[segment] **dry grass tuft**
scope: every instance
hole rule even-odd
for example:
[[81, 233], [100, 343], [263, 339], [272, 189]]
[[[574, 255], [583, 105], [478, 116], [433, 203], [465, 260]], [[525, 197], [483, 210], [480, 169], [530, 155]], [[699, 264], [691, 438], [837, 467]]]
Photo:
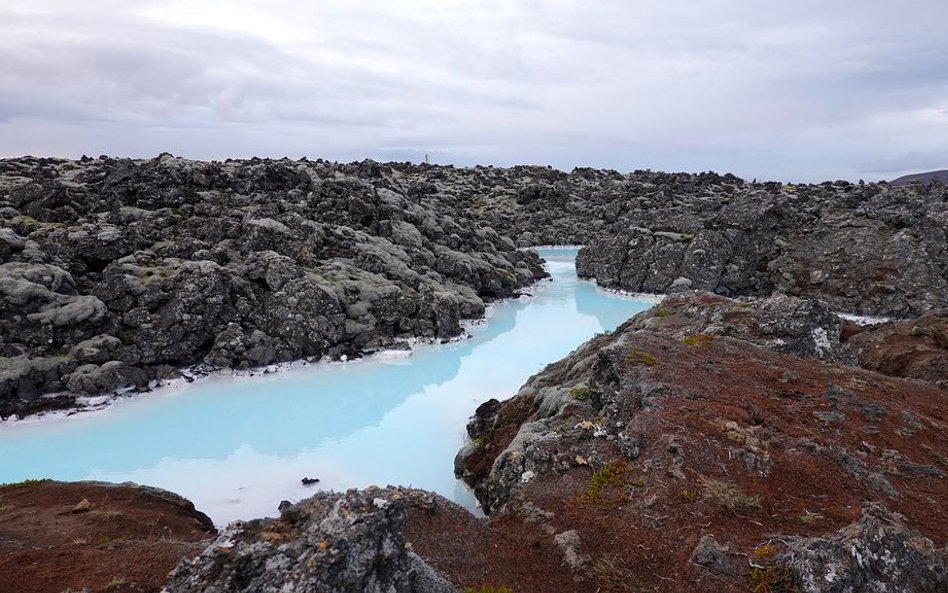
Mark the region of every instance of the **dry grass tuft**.
[[619, 503], [626, 500], [626, 488], [633, 486], [641, 486], [643, 481], [631, 479], [632, 468], [625, 460], [618, 460], [607, 464], [597, 471], [593, 472], [586, 490], [576, 493], [573, 499], [573, 503], [578, 505]]
[[691, 335], [684, 337], [681, 341], [686, 345], [694, 347], [709, 347], [714, 340], [714, 336], [710, 334], [701, 333], [699, 334]]
[[626, 560], [615, 554], [609, 554], [597, 560], [592, 567], [600, 590], [620, 593], [636, 593], [645, 590], [636, 578], [635, 572]]
[[634, 366], [644, 366], [653, 367], [658, 364], [658, 360], [653, 356], [634, 347], [630, 347], [626, 359], [627, 361]]
[[703, 498], [730, 510], [736, 510], [755, 509], [761, 507], [761, 499], [759, 495], [752, 495], [747, 493], [738, 485], [733, 482], [723, 480], [703, 479], [702, 480], [702, 492]]

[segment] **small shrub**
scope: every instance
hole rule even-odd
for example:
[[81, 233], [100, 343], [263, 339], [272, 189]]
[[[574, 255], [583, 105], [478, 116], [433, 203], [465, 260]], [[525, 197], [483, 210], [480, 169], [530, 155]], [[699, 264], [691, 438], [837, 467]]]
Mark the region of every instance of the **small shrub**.
[[679, 495], [684, 502], [695, 502], [698, 498], [698, 494], [695, 490], [691, 489], [684, 489], [680, 491]]
[[665, 308], [659, 308], [654, 311], [653, 316], [660, 318], [665, 318], [674, 315], [675, 311], [671, 309]]
[[643, 482], [631, 480], [630, 476], [633, 470], [625, 460], [619, 460], [607, 464], [597, 471], [593, 472], [586, 490], [576, 494], [573, 499], [575, 504], [614, 503], [621, 502], [624, 498], [624, 492], [615, 493], [611, 496], [606, 496], [606, 490], [611, 489], [622, 489], [628, 486], [640, 486]]
[[753, 593], [799, 593], [801, 590], [793, 573], [789, 568], [774, 564], [773, 560], [780, 550], [774, 544], [765, 544], [754, 549], [748, 557], [751, 564], [751, 570], [749, 576], [749, 585]]
[[569, 390], [570, 397], [578, 401], [588, 401], [591, 396], [591, 390], [587, 387], [577, 387]]
[[51, 482], [52, 480], [48, 478], [41, 478], [39, 479], [29, 479], [14, 483], [0, 484], [0, 486], [33, 486]]
[[699, 334], [687, 336], [680, 341], [686, 345], [696, 347], [708, 347], [714, 340], [714, 336], [710, 334], [701, 333]]
[[810, 511], [806, 511], [800, 515], [799, 519], [802, 524], [809, 525], [815, 523], [819, 519], [823, 517], [816, 513]]
[[752, 567], [750, 572], [749, 581], [752, 593], [799, 593], [801, 590], [792, 571], [786, 567], [769, 565], [763, 568]]
[[779, 548], [773, 544], [764, 544], [753, 549], [750, 555], [750, 561], [758, 563], [768, 561], [778, 554]]
[[115, 521], [124, 517], [124, 512], [113, 510], [94, 510], [90, 512], [88, 517], [103, 521]]
[[590, 482], [590, 487], [597, 489], [597, 490], [607, 486], [621, 487], [625, 482], [632, 470], [628, 463], [622, 460], [618, 460], [605, 465], [599, 470], [593, 473]]
[[658, 360], [653, 356], [634, 347], [630, 347], [627, 354], [626, 359], [629, 363], [635, 366], [641, 365], [651, 367], [658, 365]]
[[702, 490], [703, 498], [730, 510], [737, 510], [757, 508], [761, 507], [761, 500], [759, 495], [751, 495], [743, 491], [737, 484], [728, 481], [704, 479], [702, 485]]
[[123, 577], [119, 576], [115, 576], [107, 583], [105, 588], [108, 592], [108, 590], [120, 588], [125, 586], [129, 584], [127, 580]]

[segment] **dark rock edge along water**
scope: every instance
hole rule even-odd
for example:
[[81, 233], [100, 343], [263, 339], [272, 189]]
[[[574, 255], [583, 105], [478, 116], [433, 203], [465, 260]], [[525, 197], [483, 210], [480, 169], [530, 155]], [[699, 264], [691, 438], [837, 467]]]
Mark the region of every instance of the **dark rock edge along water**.
[[[372, 180], [372, 170], [353, 175], [320, 164], [255, 161], [219, 163], [186, 162], [166, 155], [150, 161], [88, 160], [75, 162], [27, 159], [0, 162], [0, 301], [0, 416], [74, 404], [76, 395], [93, 395], [129, 387], [143, 389], [188, 367], [192, 374], [222, 368], [250, 368], [306, 358], [353, 356], [394, 345], [407, 336], [447, 339], [461, 334], [460, 320], [481, 317], [489, 300], [508, 297], [546, 275], [536, 253], [517, 249], [513, 241], [467, 215], [425, 203], [411, 186], [398, 192]], [[39, 396], [56, 392], [69, 394], [50, 399]]]
[[[56, 383], [86, 393], [195, 361], [228, 368], [321, 353], [339, 355], [389, 345], [400, 335], [451, 336], [459, 318], [482, 311], [484, 299], [507, 296], [537, 277], [538, 260], [515, 248], [539, 244], [584, 243], [576, 269], [607, 287], [681, 294], [543, 370], [509, 401], [485, 403], [468, 426], [473, 441], [459, 455], [456, 471], [472, 485], [492, 518], [473, 526], [461, 510], [434, 495], [393, 489], [325, 495], [283, 509], [281, 518], [235, 525], [200, 559], [180, 566], [169, 586], [176, 591], [255, 590], [286, 585], [323, 590], [436, 590], [488, 581], [541, 592], [555, 582], [575, 590], [737, 590], [874, 591], [879, 583], [902, 590], [945, 591], [945, 522], [931, 511], [945, 506], [945, 358], [946, 192], [943, 186], [830, 183], [804, 186], [746, 182], [730, 175], [576, 170], [569, 174], [541, 167], [455, 169], [428, 165], [258, 160], [203, 163], [163, 156], [149, 161], [13, 159], [0, 166], [0, 243], [6, 400], [25, 401]], [[839, 321], [836, 310], [901, 317], [905, 320], [868, 329]], [[507, 540], [525, 544], [501, 556], [490, 554]], [[318, 325], [280, 325], [322, 312]], [[178, 348], [167, 359], [154, 341]], [[233, 297], [201, 307], [224, 290]]]

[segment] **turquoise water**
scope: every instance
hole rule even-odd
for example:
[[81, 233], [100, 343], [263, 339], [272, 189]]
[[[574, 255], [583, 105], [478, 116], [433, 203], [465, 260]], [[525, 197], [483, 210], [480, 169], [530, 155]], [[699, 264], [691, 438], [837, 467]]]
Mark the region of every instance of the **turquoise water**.
[[653, 303], [604, 292], [574, 276], [575, 249], [540, 250], [554, 279], [529, 290], [534, 296], [497, 304], [486, 322], [471, 328], [472, 338], [449, 344], [419, 346], [409, 355], [372, 357], [347, 363], [319, 363], [255, 377], [214, 376], [180, 388], [161, 388], [147, 395], [125, 399], [101, 411], [60, 418], [0, 424], [0, 483], [43, 477], [67, 480], [131, 481], [165, 488], [186, 496], [220, 525], [232, 520], [277, 514], [277, 505], [282, 499], [298, 500], [312, 494], [313, 488], [300, 485], [303, 476], [320, 478], [318, 487], [337, 490], [368, 485], [402, 484], [433, 490], [472, 509], [476, 503], [467, 488], [453, 477], [453, 456], [463, 443], [465, 423], [478, 405], [487, 399], [512, 397], [528, 377], [570, 352], [596, 333], [611, 329]]

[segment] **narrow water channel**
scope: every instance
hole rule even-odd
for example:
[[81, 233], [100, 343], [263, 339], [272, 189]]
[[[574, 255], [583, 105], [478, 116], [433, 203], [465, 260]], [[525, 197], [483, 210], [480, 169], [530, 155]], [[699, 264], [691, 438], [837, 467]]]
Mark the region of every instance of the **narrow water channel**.
[[[215, 376], [184, 387], [159, 389], [149, 394], [122, 400], [102, 411], [66, 417], [0, 424], [0, 483], [45, 477], [64, 480], [130, 481], [169, 489], [190, 499], [220, 526], [231, 520], [277, 514], [278, 501], [305, 498], [316, 488], [336, 489], [389, 484], [408, 485], [433, 490], [472, 509], [476, 503], [466, 488], [453, 477], [453, 457], [463, 442], [465, 424], [477, 405], [490, 398], [510, 398], [531, 375], [567, 354], [598, 332], [612, 329], [632, 315], [653, 305], [650, 301], [607, 293], [575, 277], [575, 249], [541, 250], [553, 279], [531, 289], [533, 296], [497, 304], [486, 322], [471, 328], [472, 338], [449, 344], [417, 346], [411, 353], [387, 353], [348, 363], [319, 363], [255, 377]], [[318, 486], [303, 487], [302, 477], [320, 478]]]

